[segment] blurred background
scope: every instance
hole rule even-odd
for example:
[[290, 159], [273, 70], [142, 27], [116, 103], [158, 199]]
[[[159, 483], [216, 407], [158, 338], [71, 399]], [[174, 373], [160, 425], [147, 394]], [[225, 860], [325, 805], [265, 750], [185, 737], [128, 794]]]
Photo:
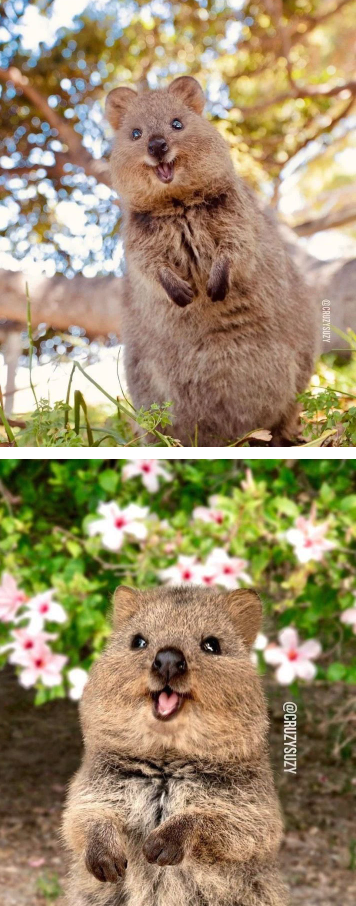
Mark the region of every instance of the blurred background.
[[[253, 585], [261, 595], [265, 617], [251, 655], [264, 684], [269, 707], [272, 762], [287, 824], [281, 862], [294, 906], [354, 906], [356, 890], [356, 844], [354, 826], [356, 787], [355, 757], [356, 609], [356, 497], [354, 460], [108, 460], [24, 460], [0, 461], [0, 798], [0, 867], [2, 906], [60, 906], [65, 864], [59, 840], [60, 817], [68, 779], [79, 764], [81, 745], [77, 707], [91, 664], [100, 653], [110, 632], [110, 601], [118, 583], [147, 588], [161, 584], [196, 584], [228, 590]], [[283, 702], [294, 701], [298, 712], [297, 776], [283, 771]]]
[[[1, 101], [0, 154], [0, 329], [3, 401], [8, 415], [29, 412], [36, 407], [29, 377], [30, 338], [27, 324], [25, 282], [29, 285], [33, 334], [32, 375], [37, 396], [54, 404], [65, 399], [71, 366], [76, 360], [99, 385], [120, 395], [125, 383], [119, 356], [120, 328], [118, 313], [123, 261], [119, 206], [110, 186], [108, 163], [112, 135], [104, 119], [104, 95], [118, 83], [129, 82], [140, 88], [162, 86], [175, 76], [186, 72], [198, 77], [207, 95], [207, 114], [229, 142], [236, 169], [276, 211], [293, 255], [322, 300], [330, 300], [330, 324], [345, 333], [350, 326], [356, 332], [355, 274], [356, 220], [355, 54], [356, 4], [350, 0], [272, 0], [262, 3], [243, 0], [187, 0], [183, 3], [100, 0], [11, 0], [0, 4], [0, 79]], [[335, 388], [344, 395], [356, 385], [356, 366], [349, 362], [339, 370], [338, 353], [324, 356], [311, 386]], [[77, 369], [73, 386], [85, 391], [87, 404], [105, 412], [110, 403]], [[356, 349], [356, 339], [331, 332], [331, 340], [323, 340], [322, 307], [320, 313], [320, 352], [329, 353], [333, 348]]]

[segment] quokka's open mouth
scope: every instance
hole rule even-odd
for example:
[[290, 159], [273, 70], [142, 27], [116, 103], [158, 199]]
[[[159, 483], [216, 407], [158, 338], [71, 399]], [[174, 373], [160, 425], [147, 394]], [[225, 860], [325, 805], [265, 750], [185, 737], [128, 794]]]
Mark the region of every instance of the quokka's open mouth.
[[157, 175], [160, 180], [164, 183], [169, 183], [173, 180], [174, 172], [174, 161], [169, 162], [161, 162], [155, 169]]
[[166, 721], [173, 718], [181, 708], [187, 698], [191, 698], [189, 694], [175, 692], [168, 684], [162, 690], [155, 692], [151, 692], [151, 696], [153, 700], [153, 711], [154, 715], [157, 719]]

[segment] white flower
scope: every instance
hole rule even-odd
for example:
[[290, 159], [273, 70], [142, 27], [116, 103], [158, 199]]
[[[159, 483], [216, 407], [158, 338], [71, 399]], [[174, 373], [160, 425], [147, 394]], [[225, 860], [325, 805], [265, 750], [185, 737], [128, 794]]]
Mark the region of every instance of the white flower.
[[295, 527], [286, 531], [283, 536], [294, 548], [295, 554], [300, 563], [305, 563], [311, 560], [322, 561], [325, 552], [332, 550], [335, 546], [334, 542], [324, 537], [328, 529], [328, 525], [327, 521], [317, 524], [314, 523], [312, 518], [307, 519], [301, 515], [295, 522]]
[[141, 476], [143, 484], [150, 493], [156, 493], [159, 488], [158, 476], [167, 481], [171, 481], [173, 476], [164, 468], [158, 460], [135, 459], [123, 467], [122, 472], [122, 478], [124, 481], [137, 476]]
[[262, 633], [258, 633], [252, 647], [251, 653], [250, 654], [250, 658], [253, 664], [257, 667], [258, 663], [258, 658], [257, 651], [263, 651], [266, 647], [268, 643], [268, 638]]
[[200, 579], [200, 575], [201, 565], [194, 556], [188, 556], [180, 555], [176, 564], [159, 571], [158, 575], [162, 581], [170, 585], [193, 584], [201, 584]]
[[0, 621], [9, 622], [13, 620], [19, 609], [26, 601], [26, 595], [18, 587], [13, 577], [8, 573], [4, 572], [2, 578], [0, 589]]
[[288, 685], [296, 678], [300, 678], [306, 680], [312, 680], [316, 674], [316, 668], [312, 661], [320, 655], [322, 649], [319, 640], [311, 639], [299, 645], [298, 632], [293, 627], [288, 627], [280, 632], [278, 636], [280, 645], [272, 644], [267, 647], [264, 652], [264, 658], [267, 663], [274, 666], [279, 665], [275, 675], [278, 682], [283, 685]]
[[346, 609], [340, 616], [341, 621], [346, 624], [350, 624], [353, 628], [353, 630], [356, 634], [356, 603], [354, 606]]
[[80, 699], [82, 696], [83, 691], [88, 679], [88, 673], [84, 669], [77, 667], [79, 668], [73, 668], [68, 671], [68, 678], [72, 688], [71, 688], [69, 692], [69, 696], [71, 699], [76, 701]]
[[112, 551], [118, 551], [121, 547], [124, 540], [125, 534], [129, 535], [141, 541], [146, 539], [147, 535], [147, 528], [140, 520], [145, 519], [148, 513], [148, 508], [142, 508], [135, 504], [130, 504], [121, 511], [114, 501], [107, 503], [100, 503], [97, 511], [102, 518], [91, 522], [88, 527], [88, 532], [90, 536], [98, 533], [102, 535], [102, 542], [105, 547]]
[[29, 630], [33, 632], [40, 632], [46, 621], [60, 623], [64, 623], [67, 618], [66, 612], [62, 606], [57, 601], [53, 600], [54, 589], [50, 589], [38, 594], [26, 602], [26, 609], [30, 618], [28, 626]]
[[258, 633], [254, 642], [253, 647], [256, 651], [263, 651], [266, 647], [268, 643], [268, 639], [266, 635], [262, 633]]
[[215, 581], [213, 584], [219, 585], [231, 590], [238, 588], [240, 579], [249, 584], [252, 582], [251, 577], [245, 572], [245, 568], [248, 564], [246, 560], [236, 557], [230, 557], [224, 548], [215, 548], [211, 553], [208, 558], [205, 565], [208, 569], [215, 571]]
[[217, 505], [218, 498], [215, 494], [208, 499], [209, 507], [199, 506], [193, 510], [193, 519], [202, 521], [208, 523], [215, 523], [219, 525], [223, 523], [225, 516], [221, 509], [219, 509]]

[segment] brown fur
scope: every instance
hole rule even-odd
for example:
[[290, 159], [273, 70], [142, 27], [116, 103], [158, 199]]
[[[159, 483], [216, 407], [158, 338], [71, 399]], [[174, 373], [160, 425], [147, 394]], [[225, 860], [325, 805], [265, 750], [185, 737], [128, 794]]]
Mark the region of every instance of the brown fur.
[[[167, 429], [187, 445], [193, 442], [196, 426], [199, 446], [221, 445], [233, 441], [253, 429], [265, 428], [287, 440], [296, 433], [297, 417], [295, 398], [305, 387], [312, 372], [316, 351], [316, 305], [288, 256], [271, 214], [261, 210], [253, 192], [235, 173], [226, 142], [210, 122], [201, 116], [204, 100], [200, 86], [191, 77], [179, 77], [168, 88], [139, 94], [127, 88], [114, 89], [107, 98], [107, 115], [116, 132], [111, 163], [113, 183], [122, 203], [127, 271], [127, 289], [120, 317], [120, 328], [125, 347], [125, 364], [130, 392], [135, 406], [148, 408], [153, 402], [173, 401], [174, 427]], [[163, 136], [169, 148], [164, 160], [175, 160], [173, 181], [163, 185], [155, 172], [156, 161], [148, 153], [148, 140], [154, 135]], [[178, 132], [170, 125], [177, 116], [185, 127]], [[142, 129], [142, 137], [135, 141], [131, 137], [133, 128]]]
[[[286, 906], [286, 893], [276, 865], [282, 825], [268, 759], [266, 708], [258, 676], [250, 660], [250, 647], [259, 626], [261, 611], [258, 595], [248, 589], [222, 594], [218, 590], [187, 588], [162, 588], [141, 592], [121, 588], [116, 592], [114, 631], [107, 649], [94, 666], [80, 708], [85, 747], [83, 763], [71, 785], [63, 825], [63, 837], [72, 857], [67, 889], [67, 906], [282, 906]], [[151, 694], [163, 685], [150, 667], [158, 650], [167, 646], [179, 648], [185, 657], [189, 671], [171, 681], [175, 690], [185, 695], [184, 704], [171, 720], [164, 722], [154, 716]], [[213, 634], [220, 639], [221, 655], [201, 651], [201, 640]], [[149, 642], [144, 650], [131, 650], [131, 639], [138, 633]]]

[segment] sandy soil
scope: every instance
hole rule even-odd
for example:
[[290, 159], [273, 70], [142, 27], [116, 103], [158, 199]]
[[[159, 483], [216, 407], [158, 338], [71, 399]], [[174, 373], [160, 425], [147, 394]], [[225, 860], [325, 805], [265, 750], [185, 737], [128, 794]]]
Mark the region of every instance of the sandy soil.
[[[32, 705], [32, 695], [23, 691], [10, 671], [4, 671], [0, 678], [0, 885], [2, 906], [44, 906], [51, 903], [61, 906], [60, 886], [66, 870], [58, 835], [61, 811], [67, 782], [79, 763], [81, 747], [76, 705], [67, 701], [58, 701], [35, 709]], [[355, 826], [356, 770], [350, 756], [336, 757], [333, 751], [335, 741], [333, 729], [328, 725], [328, 718], [352, 691], [338, 687], [331, 690], [314, 686], [304, 691], [299, 704], [298, 771], [296, 776], [283, 773], [283, 701], [288, 697], [282, 689], [268, 688], [271, 717], [271, 739], [272, 759], [286, 820], [286, 833], [281, 858], [284, 876], [291, 887], [291, 906], [356, 906], [356, 830]]]

